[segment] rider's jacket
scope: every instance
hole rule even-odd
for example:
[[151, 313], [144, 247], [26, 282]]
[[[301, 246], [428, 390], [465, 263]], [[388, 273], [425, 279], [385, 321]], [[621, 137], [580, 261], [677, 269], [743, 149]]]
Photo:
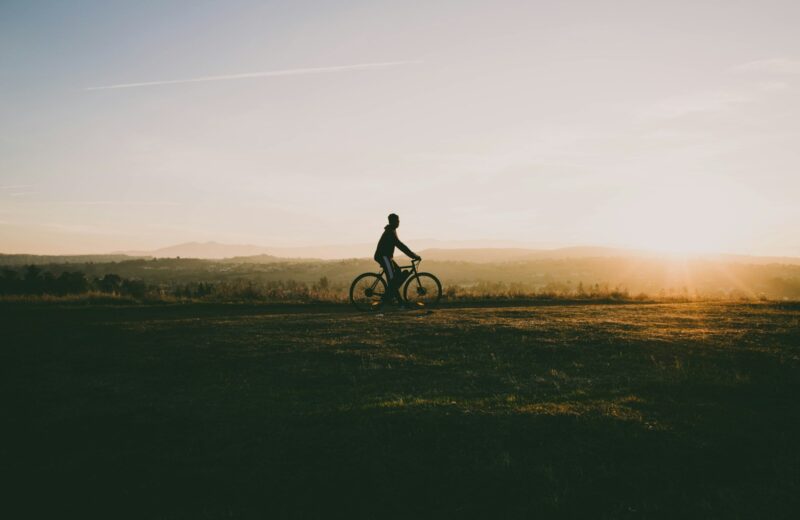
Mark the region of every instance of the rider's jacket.
[[385, 229], [379, 241], [375, 252], [374, 259], [380, 263], [382, 257], [392, 258], [393, 256], [395, 247], [399, 248], [404, 253], [408, 256], [413, 258], [417, 255], [411, 251], [406, 245], [401, 242], [397, 236], [396, 228], [391, 225], [386, 225], [384, 229]]

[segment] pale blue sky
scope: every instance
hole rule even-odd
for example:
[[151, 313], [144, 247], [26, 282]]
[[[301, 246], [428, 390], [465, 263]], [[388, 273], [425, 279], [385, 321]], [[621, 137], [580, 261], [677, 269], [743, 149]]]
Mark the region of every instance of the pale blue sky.
[[[372, 242], [390, 210], [402, 215], [404, 238], [500, 239], [552, 246], [583, 244], [800, 255], [800, 103], [796, 92], [800, 71], [799, 4], [791, 1], [469, 2], [1, 2], [0, 6], [0, 252], [75, 253], [154, 248], [193, 239], [278, 246]], [[95, 87], [291, 70], [306, 69], [305, 73], [100, 90]]]

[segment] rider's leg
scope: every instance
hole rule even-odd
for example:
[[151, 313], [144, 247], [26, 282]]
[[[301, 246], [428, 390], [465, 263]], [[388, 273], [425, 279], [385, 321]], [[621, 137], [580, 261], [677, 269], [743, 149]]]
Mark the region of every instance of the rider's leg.
[[392, 296], [396, 299], [397, 303], [402, 305], [404, 302], [401, 296], [400, 291], [400, 286], [402, 285], [401, 274], [401, 270], [398, 264], [392, 260], [391, 264], [392, 263], [394, 275], [393, 285]]
[[396, 287], [397, 275], [399, 271], [397, 264], [389, 257], [384, 256], [380, 259], [382, 260], [382, 265], [388, 281], [387, 293], [383, 296], [385, 301], [389, 301], [394, 297], [400, 304], [402, 301], [399, 292], [399, 288]]

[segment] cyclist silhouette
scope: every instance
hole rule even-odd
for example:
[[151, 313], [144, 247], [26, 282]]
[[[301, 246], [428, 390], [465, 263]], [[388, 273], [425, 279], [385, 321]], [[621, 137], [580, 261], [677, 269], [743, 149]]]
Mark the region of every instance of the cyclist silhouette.
[[374, 258], [384, 270], [388, 279], [388, 285], [387, 292], [384, 298], [387, 302], [394, 298], [398, 303], [402, 305], [403, 301], [400, 295], [399, 286], [400, 285], [398, 276], [401, 272], [399, 266], [394, 262], [393, 258], [395, 247], [399, 248], [401, 251], [411, 258], [418, 260], [422, 258], [413, 252], [403, 243], [399, 239], [396, 231], [400, 223], [399, 216], [393, 213], [388, 216], [389, 224], [385, 226], [384, 231], [378, 243], [375, 253]]

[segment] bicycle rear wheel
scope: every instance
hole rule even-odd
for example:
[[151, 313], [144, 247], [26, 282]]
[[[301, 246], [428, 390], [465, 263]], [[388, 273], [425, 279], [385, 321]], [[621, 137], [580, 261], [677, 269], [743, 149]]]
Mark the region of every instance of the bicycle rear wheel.
[[383, 299], [386, 293], [387, 289], [386, 283], [383, 278], [373, 273], [365, 273], [358, 276], [352, 283], [350, 289], [350, 301], [359, 311], [372, 311], [380, 309], [383, 303]]
[[405, 300], [412, 306], [423, 308], [430, 308], [435, 306], [439, 301], [442, 295], [442, 290], [440, 281], [431, 273], [418, 273], [409, 278], [405, 285], [403, 295]]

